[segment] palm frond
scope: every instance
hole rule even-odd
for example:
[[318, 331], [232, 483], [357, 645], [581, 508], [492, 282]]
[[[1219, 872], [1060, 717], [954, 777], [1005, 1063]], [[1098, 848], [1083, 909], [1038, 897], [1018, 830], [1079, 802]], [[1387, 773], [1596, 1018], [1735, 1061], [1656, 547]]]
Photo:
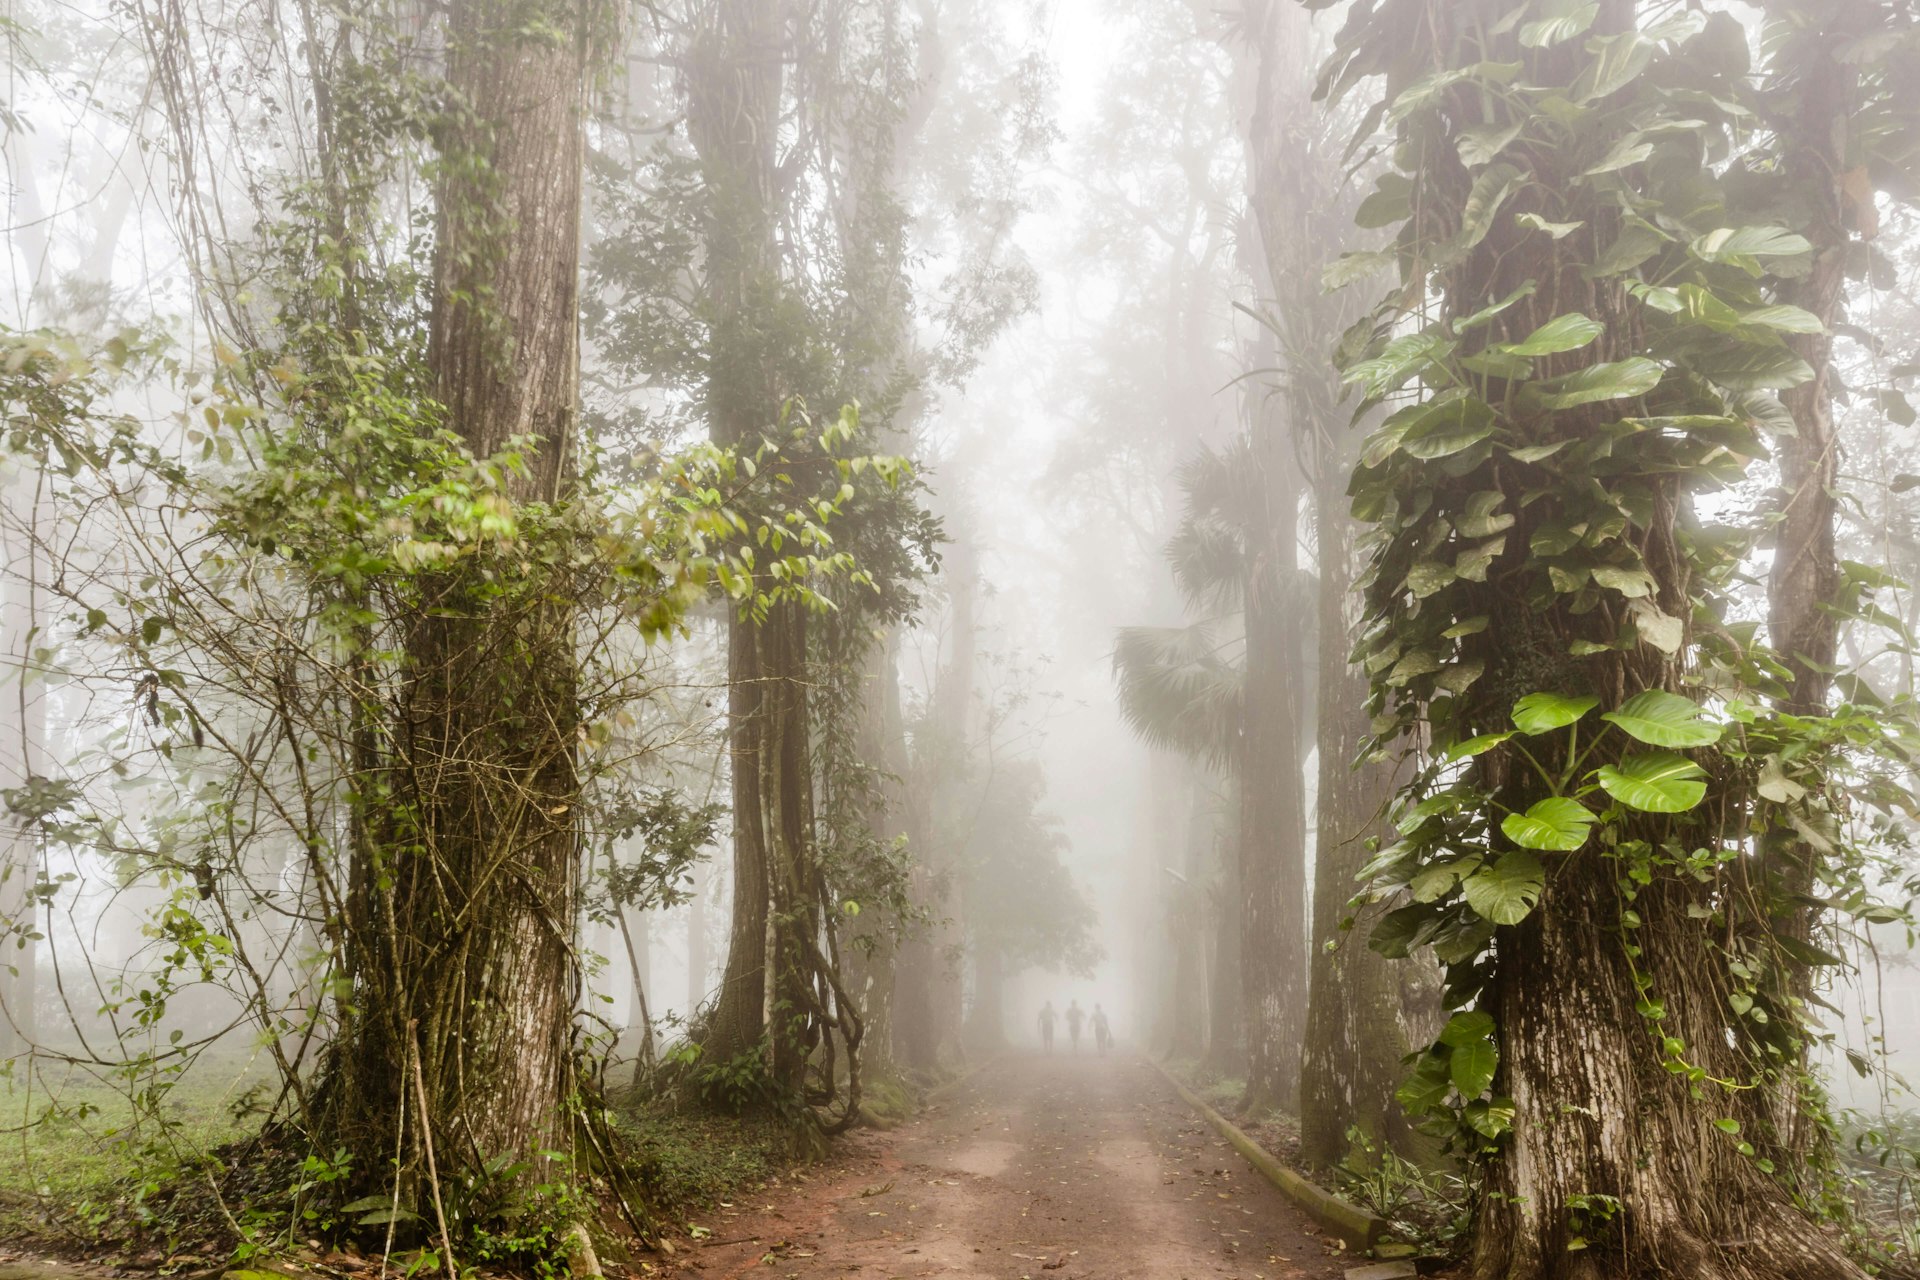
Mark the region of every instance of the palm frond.
[[1131, 729], [1151, 746], [1184, 754], [1219, 770], [1231, 769], [1237, 756], [1241, 725], [1244, 677], [1242, 663], [1227, 650], [1212, 624], [1198, 623], [1183, 627], [1130, 627], [1117, 632], [1113, 661], [1121, 713]]

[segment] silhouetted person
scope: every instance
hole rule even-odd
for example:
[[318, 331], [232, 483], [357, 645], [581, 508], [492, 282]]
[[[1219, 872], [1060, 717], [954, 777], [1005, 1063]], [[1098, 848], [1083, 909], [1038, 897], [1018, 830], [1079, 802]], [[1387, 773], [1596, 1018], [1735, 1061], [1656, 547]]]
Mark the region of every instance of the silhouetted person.
[[1081, 1027], [1086, 1015], [1074, 999], [1065, 1014], [1069, 1030], [1072, 1049], [1076, 1053], [1081, 1031]]
[[1091, 1024], [1095, 1037], [1097, 1050], [1103, 1055], [1112, 1044], [1112, 1036], [1107, 1016], [1097, 1001], [1091, 1016]]
[[1053, 1045], [1054, 1026], [1057, 1015], [1050, 1001], [1046, 1001], [1039, 1013], [1038, 1019], [1043, 1045], [1046, 1052], [1051, 1053]]

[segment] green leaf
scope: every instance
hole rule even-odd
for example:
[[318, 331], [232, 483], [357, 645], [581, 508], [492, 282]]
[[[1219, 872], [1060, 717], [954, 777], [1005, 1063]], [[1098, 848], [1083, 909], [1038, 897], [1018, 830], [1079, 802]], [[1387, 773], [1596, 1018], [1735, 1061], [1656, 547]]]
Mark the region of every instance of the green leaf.
[[1486, 1011], [1475, 1010], [1458, 1012], [1452, 1015], [1437, 1037], [1438, 1042], [1451, 1048], [1459, 1048], [1479, 1042], [1489, 1041], [1493, 1036], [1496, 1026], [1494, 1018]]
[[1491, 230], [1499, 210], [1512, 195], [1525, 184], [1526, 178], [1520, 169], [1508, 163], [1499, 163], [1490, 166], [1477, 175], [1462, 207], [1460, 228], [1451, 245], [1459, 251], [1469, 250], [1478, 245]]
[[158, 642], [161, 637], [164, 624], [162, 619], [157, 616], [149, 616], [143, 620], [141, 630], [142, 641], [149, 646]]
[[1454, 527], [1463, 537], [1477, 539], [1489, 537], [1510, 528], [1517, 519], [1512, 513], [1499, 513], [1505, 502], [1505, 494], [1496, 488], [1477, 492], [1469, 496], [1461, 514], [1451, 518]]
[[1524, 850], [1514, 850], [1503, 854], [1493, 866], [1481, 868], [1463, 882], [1463, 891], [1470, 907], [1483, 918], [1496, 925], [1513, 925], [1525, 918], [1537, 903], [1544, 886], [1544, 872], [1536, 857]]
[[1805, 309], [1795, 306], [1781, 304], [1761, 307], [1741, 313], [1738, 321], [1745, 326], [1760, 327], [1781, 332], [1800, 334], [1821, 334], [1825, 330], [1818, 317]]
[[1711, 745], [1721, 737], [1721, 728], [1701, 719], [1699, 707], [1687, 698], [1662, 690], [1647, 690], [1631, 698], [1617, 710], [1604, 713], [1602, 718], [1616, 725], [1637, 740], [1655, 746], [1673, 748], [1687, 748]]
[[1491, 163], [1504, 149], [1520, 135], [1524, 124], [1516, 123], [1510, 126], [1484, 125], [1464, 129], [1460, 132], [1457, 147], [1461, 162], [1471, 168]]
[[1450, 761], [1467, 758], [1481, 754], [1499, 745], [1514, 736], [1512, 731], [1506, 732], [1475, 735], [1452, 745], [1445, 753], [1445, 758]]
[[1597, 771], [1598, 781], [1607, 794], [1628, 807], [1645, 812], [1680, 813], [1696, 808], [1705, 795], [1704, 771], [1691, 760], [1669, 751], [1629, 756], [1617, 765], [1604, 765]]
[[1582, 105], [1615, 93], [1640, 75], [1649, 64], [1656, 50], [1654, 44], [1637, 32], [1630, 31], [1618, 35], [1596, 38], [1589, 41], [1586, 48], [1595, 58], [1576, 78], [1568, 94], [1572, 101]]
[[1591, 696], [1575, 698], [1543, 692], [1524, 695], [1514, 705], [1512, 718], [1518, 730], [1533, 736], [1564, 727], [1577, 721], [1599, 704], [1599, 699]]
[[1354, 251], [1341, 254], [1322, 271], [1321, 286], [1325, 292], [1332, 292], [1390, 269], [1398, 263], [1397, 255], [1389, 251]]
[[1604, 326], [1581, 313], [1573, 312], [1558, 316], [1537, 328], [1522, 342], [1499, 345], [1499, 349], [1510, 356], [1535, 357], [1571, 351], [1588, 345], [1604, 332]]
[[1813, 245], [1804, 237], [1780, 227], [1719, 228], [1695, 239], [1689, 247], [1696, 256], [1707, 262], [1722, 263], [1741, 257], [1785, 257], [1811, 252]]
[[1410, 567], [1405, 578], [1405, 584], [1410, 594], [1417, 599], [1423, 599], [1434, 594], [1454, 582], [1457, 576], [1454, 567], [1438, 561], [1418, 561]]
[[1455, 1088], [1466, 1098], [1477, 1098], [1490, 1087], [1498, 1065], [1498, 1049], [1491, 1039], [1482, 1039], [1454, 1049], [1449, 1059], [1450, 1077]]
[[1582, 804], [1572, 798], [1555, 796], [1534, 803], [1525, 813], [1510, 814], [1502, 821], [1502, 832], [1524, 849], [1558, 852], [1570, 852], [1580, 849], [1587, 841], [1595, 815]]
[[1559, 240], [1586, 225], [1584, 221], [1562, 222], [1552, 222], [1535, 213], [1522, 213], [1515, 216], [1515, 223], [1524, 228], [1547, 232], [1554, 240]]
[[1463, 334], [1488, 322], [1522, 300], [1533, 295], [1537, 290], [1537, 283], [1529, 279], [1504, 297], [1480, 309], [1464, 319], [1454, 323], [1453, 329], [1456, 334]]
[[1659, 383], [1665, 372], [1663, 365], [1644, 357], [1632, 357], [1622, 361], [1597, 364], [1525, 389], [1522, 396], [1534, 406], [1551, 410], [1563, 410], [1587, 404], [1645, 394]]
[[1452, 1084], [1447, 1060], [1437, 1053], [1430, 1051], [1422, 1056], [1413, 1073], [1395, 1090], [1395, 1097], [1409, 1113], [1417, 1115], [1435, 1108], [1443, 1103]]
[[1621, 137], [1602, 159], [1586, 170], [1581, 176], [1591, 177], [1617, 171], [1642, 162], [1652, 154], [1653, 144], [1644, 140], [1643, 135], [1636, 130]]
[[1594, 582], [1600, 586], [1615, 591], [1631, 599], [1651, 596], [1657, 586], [1651, 574], [1640, 568], [1601, 565], [1592, 568], [1591, 573]]
[[1522, 46], [1530, 48], [1550, 47], [1586, 33], [1597, 17], [1599, 7], [1596, 0], [1549, 0], [1541, 9], [1543, 17], [1520, 27], [1519, 41]]
[[1424, 867], [1409, 880], [1407, 888], [1414, 901], [1418, 903], [1433, 902], [1446, 895], [1458, 879], [1476, 869], [1481, 860], [1477, 854], [1446, 863], [1434, 864]]
[[1620, 274], [1638, 267], [1661, 250], [1668, 240], [1659, 230], [1642, 220], [1634, 218], [1627, 221], [1615, 241], [1585, 273], [1591, 278], [1600, 278]]
[[1458, 453], [1490, 435], [1494, 428], [1494, 410], [1482, 400], [1469, 396], [1434, 402], [1411, 423], [1400, 443], [1401, 450], [1416, 458], [1429, 461]]
[[1731, 1118], [1720, 1118], [1713, 1122], [1715, 1128], [1725, 1133], [1736, 1134], [1741, 1131], [1741, 1124], [1739, 1120]]

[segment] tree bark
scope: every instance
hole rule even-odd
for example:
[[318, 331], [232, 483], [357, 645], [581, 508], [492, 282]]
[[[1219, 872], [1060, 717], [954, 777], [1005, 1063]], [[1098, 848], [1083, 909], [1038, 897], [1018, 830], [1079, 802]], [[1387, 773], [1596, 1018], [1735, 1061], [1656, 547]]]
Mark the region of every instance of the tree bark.
[[[572, 954], [578, 877], [575, 673], [570, 606], [539, 580], [502, 584], [456, 568], [445, 576], [406, 643], [413, 668], [397, 732], [398, 766], [357, 782], [374, 814], [355, 862], [358, 953], [348, 957], [356, 988], [332, 1050], [326, 1142], [356, 1152], [355, 1168], [383, 1186], [398, 1136], [404, 1136], [414, 1206], [429, 1141], [443, 1179], [484, 1185], [495, 1157], [540, 1162], [539, 1151], [567, 1146], [566, 1100], [573, 1081], [568, 1038], [579, 978]], [[578, 372], [577, 298], [588, 14], [568, 4], [546, 15], [559, 37], [529, 36], [526, 7], [499, 0], [466, 0], [452, 9], [446, 86], [462, 113], [443, 145], [453, 162], [440, 185], [429, 362], [447, 422], [477, 458], [496, 454], [518, 437], [535, 440], [505, 489], [516, 506], [562, 502], [571, 483]], [[428, 1122], [424, 1135], [406, 1093], [417, 1072]]]
[[[762, 623], [729, 611], [729, 728], [734, 859], [732, 928], [724, 975], [702, 1047], [710, 1060], [723, 1063], [767, 1048], [774, 1088], [798, 1093], [805, 1062], [796, 1020], [803, 1018], [808, 994], [799, 988], [802, 917], [809, 916], [807, 865], [813, 826], [807, 683], [807, 631], [804, 607], [790, 601], [774, 605]], [[704, 290], [711, 328], [705, 406], [714, 443], [751, 452], [778, 427], [782, 406], [778, 321], [785, 293], [776, 236], [781, 197], [776, 150], [784, 82], [787, 6], [779, 0], [716, 0], [702, 17], [687, 72], [687, 124], [706, 185]]]
[[1318, 570], [1318, 773], [1315, 862], [1307, 1028], [1302, 1047], [1301, 1122], [1302, 1157], [1310, 1166], [1329, 1167], [1347, 1155], [1349, 1126], [1407, 1156], [1428, 1155], [1432, 1144], [1415, 1132], [1393, 1094], [1402, 1077], [1404, 1055], [1438, 1034], [1438, 1000], [1417, 1028], [1408, 1028], [1403, 1017], [1403, 972], [1430, 959], [1393, 963], [1366, 946], [1367, 920], [1346, 933], [1340, 928], [1373, 842], [1387, 836], [1381, 819], [1398, 783], [1393, 769], [1385, 763], [1354, 764], [1369, 732], [1366, 675], [1348, 662], [1352, 628], [1347, 609], [1353, 593], [1355, 524], [1347, 510], [1345, 486], [1350, 450], [1340, 448], [1323, 427], [1314, 493]]
[[[17, 460], [0, 473], [0, 549], [5, 551], [0, 579], [0, 789], [22, 788], [33, 778], [48, 776], [50, 764], [46, 756], [46, 684], [32, 650], [48, 640], [39, 634], [40, 525], [47, 506], [39, 496], [40, 475]], [[10, 811], [0, 810], [0, 1062], [25, 1052], [36, 1038], [37, 960], [37, 909], [32, 890], [40, 875], [40, 841], [36, 824]]]

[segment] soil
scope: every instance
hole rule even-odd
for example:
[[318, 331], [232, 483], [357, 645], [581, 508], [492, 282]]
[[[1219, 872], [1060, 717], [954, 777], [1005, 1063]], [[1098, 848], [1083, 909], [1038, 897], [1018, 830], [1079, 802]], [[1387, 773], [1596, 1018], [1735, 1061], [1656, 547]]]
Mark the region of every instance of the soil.
[[1240, 1159], [1149, 1065], [1136, 1057], [1060, 1053], [1003, 1056], [943, 1095], [912, 1122], [888, 1133], [864, 1133], [841, 1144], [840, 1155], [808, 1176], [716, 1210], [698, 1225], [711, 1234], [670, 1257], [655, 1256], [632, 1270], [726, 1280], [736, 1277], [954, 1277], [960, 1280], [1200, 1280], [1219, 1276], [1251, 1280], [1333, 1279], [1358, 1262]]

